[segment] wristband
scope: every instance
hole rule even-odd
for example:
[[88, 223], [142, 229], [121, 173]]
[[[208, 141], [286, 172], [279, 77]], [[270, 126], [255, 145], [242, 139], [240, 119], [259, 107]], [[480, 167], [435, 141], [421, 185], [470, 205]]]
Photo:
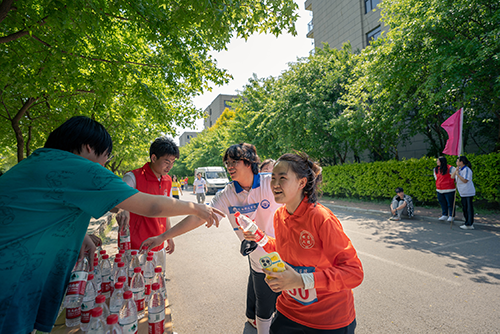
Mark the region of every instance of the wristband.
[[304, 289], [313, 289], [315, 285], [314, 273], [302, 273], [299, 275], [301, 275], [304, 285]]

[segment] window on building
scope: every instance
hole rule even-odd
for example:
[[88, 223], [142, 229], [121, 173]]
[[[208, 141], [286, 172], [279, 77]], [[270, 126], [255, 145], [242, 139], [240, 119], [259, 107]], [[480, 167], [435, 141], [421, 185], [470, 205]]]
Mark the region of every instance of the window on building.
[[212, 109], [210, 107], [209, 112], [210, 117], [212, 114]]
[[366, 34], [367, 41], [367, 45], [368, 45], [373, 41], [377, 39], [381, 34], [381, 28], [379, 25], [378, 27], [372, 30]]
[[377, 5], [378, 5], [380, 1], [378, 0], [365, 0], [365, 14], [369, 13], [370, 12], [374, 9], [375, 9]]

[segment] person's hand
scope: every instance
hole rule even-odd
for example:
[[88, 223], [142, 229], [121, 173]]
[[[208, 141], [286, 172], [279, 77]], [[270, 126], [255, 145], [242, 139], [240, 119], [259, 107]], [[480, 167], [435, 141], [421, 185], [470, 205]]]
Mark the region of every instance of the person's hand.
[[[285, 263], [285, 271], [281, 272], [274, 272], [263, 270], [263, 272], [267, 275], [265, 280], [266, 282], [273, 292], [280, 292], [284, 290], [289, 290], [297, 288], [304, 288], [304, 284], [301, 275], [297, 272], [292, 267]], [[269, 275], [272, 278], [268, 278]]]
[[121, 232], [125, 227], [129, 227], [130, 215], [130, 214], [128, 211], [124, 210], [120, 210], [116, 215], [116, 217], [115, 217], [119, 227], [119, 232]]
[[204, 204], [196, 204], [197, 206], [198, 211], [195, 215], [202, 219], [202, 220], [206, 222], [206, 227], [210, 227], [215, 224], [216, 227], [220, 226], [219, 225], [219, 221], [216, 215], [220, 215], [225, 218], [225, 214], [221, 211], [215, 208], [208, 206]]
[[142, 243], [139, 248], [139, 249], [143, 250], [143, 246], [147, 246], [147, 248], [146, 253], [150, 251], [154, 248], [162, 245], [164, 242], [163, 237], [162, 239], [161, 235], [157, 235], [159, 236], [151, 237], [149, 238], [142, 242]]
[[396, 210], [392, 209], [391, 210], [392, 214], [395, 215], [396, 214]]
[[174, 240], [172, 239], [168, 239], [167, 242], [167, 246], [165, 248], [165, 252], [168, 254], [172, 254], [174, 252], [175, 248]]
[[98, 247], [102, 246], [102, 242], [101, 238], [93, 234], [89, 235], [89, 236], [93, 242], [96, 247]]
[[90, 236], [86, 234], [83, 241], [80, 251], [78, 259], [78, 261], [82, 260], [86, 255], [89, 262], [90, 268], [90, 272], [94, 270], [93, 260], [96, 249], [96, 246]]
[[249, 241], [256, 241], [257, 238], [256, 235], [249, 231], [244, 231], [242, 227], [240, 226], [239, 225], [239, 230], [241, 230], [245, 239]]

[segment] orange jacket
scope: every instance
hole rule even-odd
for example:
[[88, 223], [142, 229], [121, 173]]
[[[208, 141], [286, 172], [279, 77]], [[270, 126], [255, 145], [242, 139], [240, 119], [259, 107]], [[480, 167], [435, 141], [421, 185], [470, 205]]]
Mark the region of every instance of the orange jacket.
[[305, 326], [318, 329], [335, 329], [347, 326], [355, 319], [355, 313], [352, 289], [358, 286], [363, 280], [363, 271], [361, 263], [350, 240], [345, 234], [341, 224], [335, 215], [328, 209], [320, 204], [308, 203], [306, 197], [301, 203], [293, 215], [289, 214], [285, 206], [278, 208], [274, 216], [274, 225], [276, 238], [270, 238], [264, 249], [269, 252], [277, 251], [283, 260], [301, 273], [308, 272], [314, 272], [315, 286], [313, 290], [296, 289], [283, 291], [277, 301], [277, 309], [286, 317]]

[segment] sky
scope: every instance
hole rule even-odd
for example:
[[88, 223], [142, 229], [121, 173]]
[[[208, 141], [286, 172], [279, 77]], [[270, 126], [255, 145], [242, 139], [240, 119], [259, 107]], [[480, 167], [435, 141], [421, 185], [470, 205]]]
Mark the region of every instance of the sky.
[[[211, 53], [217, 61], [218, 67], [225, 69], [233, 76], [233, 80], [223, 86], [213, 86], [212, 92], [208, 92], [193, 99], [195, 106], [204, 110], [220, 94], [237, 94], [254, 74], [259, 78], [276, 77], [288, 68], [287, 63], [294, 62], [299, 58], [307, 57], [314, 46], [313, 39], [306, 38], [307, 30], [307, 25], [312, 19], [312, 12], [305, 10], [305, 0], [294, 0], [298, 5], [299, 18], [296, 22], [297, 35], [283, 34], [277, 37], [273, 35], [257, 34], [251, 36], [246, 40], [233, 38], [227, 47], [227, 51]], [[203, 131], [203, 120], [201, 119], [196, 122], [196, 128], [177, 128], [178, 136], [173, 139], [179, 144], [179, 136], [186, 131]]]

